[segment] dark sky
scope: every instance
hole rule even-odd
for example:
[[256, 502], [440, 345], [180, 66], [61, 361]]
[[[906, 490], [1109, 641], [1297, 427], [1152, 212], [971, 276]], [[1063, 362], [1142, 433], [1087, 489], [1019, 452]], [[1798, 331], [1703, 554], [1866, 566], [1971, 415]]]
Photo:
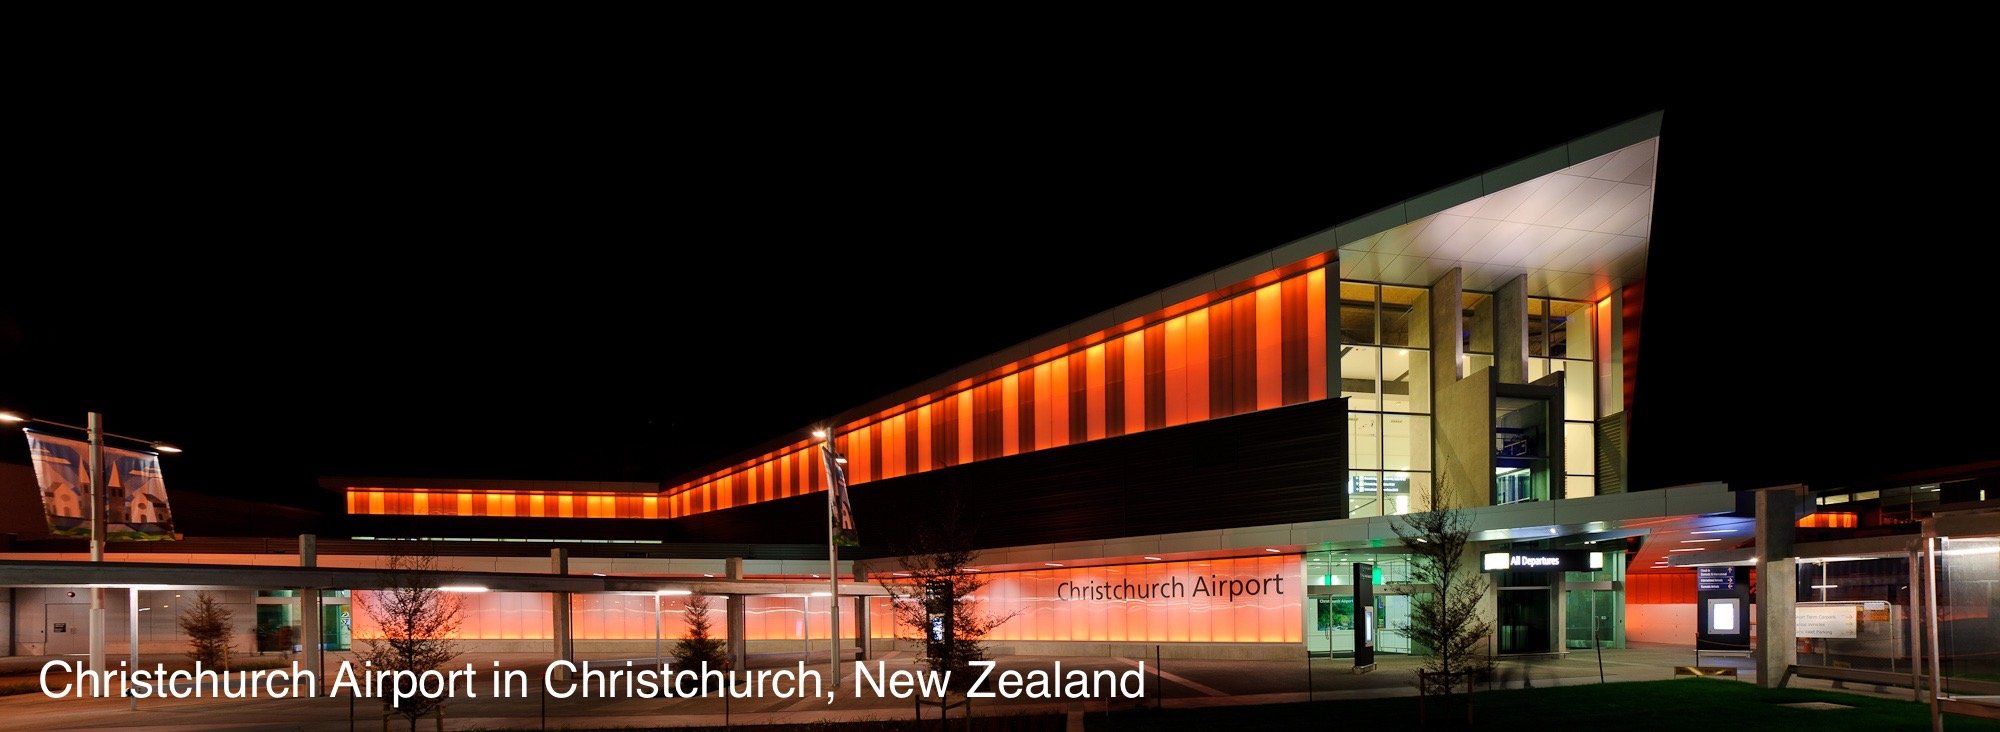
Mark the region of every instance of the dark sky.
[[[1641, 395], [1639, 482], [1822, 480], [1994, 455], [1990, 433], [1946, 423], [1993, 401], [1990, 372], [1968, 348], [1991, 335], [1981, 268], [1951, 249], [1959, 216], [1921, 173], [1908, 134], [1971, 134], [1970, 124], [1918, 128], [1896, 112], [1777, 98], [1749, 106], [1649, 98], [1581, 103], [1409, 103], [1345, 110], [1289, 99], [1092, 100], [1083, 97], [840, 111], [763, 105], [643, 118], [432, 106], [271, 115], [222, 123], [198, 109], [157, 110], [158, 124], [66, 131], [89, 140], [33, 165], [0, 279], [0, 406], [69, 422], [99, 408], [113, 431], [183, 444], [166, 469], [174, 489], [309, 502], [316, 474], [656, 480], [676, 475], [969, 360], [1201, 272], [1652, 109], [1667, 109]], [[0, 460], [24, 461], [25, 447], [11, 437]]]

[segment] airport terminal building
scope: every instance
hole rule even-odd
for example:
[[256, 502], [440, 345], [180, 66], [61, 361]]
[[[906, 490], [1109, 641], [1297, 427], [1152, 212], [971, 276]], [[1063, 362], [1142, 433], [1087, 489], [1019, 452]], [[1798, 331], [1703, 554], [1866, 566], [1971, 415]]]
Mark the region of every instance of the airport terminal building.
[[[1399, 629], [1424, 586], [1411, 583], [1395, 517], [1445, 503], [1469, 512], [1481, 554], [1581, 556], [1577, 562], [1490, 565], [1496, 654], [1548, 654], [1639, 639], [1692, 643], [1677, 614], [1693, 597], [1694, 575], [1667, 557], [1738, 546], [1752, 536], [1742, 502], [1722, 484], [1629, 491], [1625, 461], [1632, 387], [1643, 372], [1643, 315], [1661, 117], [1657, 113], [1564, 144], [1146, 296], [823, 421], [848, 464], [862, 546], [843, 555], [842, 616], [841, 638], [883, 649], [911, 631], [894, 627], [879, 579], [892, 578], [917, 526], [952, 525], [980, 554], [975, 567], [989, 581], [978, 600], [1009, 619], [989, 639], [997, 653], [1123, 655], [1160, 645], [1170, 657], [1284, 658], [1352, 652], [1356, 563], [1369, 563], [1378, 653], [1417, 652]], [[370, 630], [352, 605], [404, 539], [429, 539], [452, 576], [488, 591], [466, 594], [463, 640], [491, 650], [544, 650], [569, 638], [579, 650], [651, 648], [656, 633], [678, 638], [680, 591], [723, 598], [734, 653], [794, 650], [827, 640], [824, 472], [805, 428], [793, 439], [756, 447], [701, 474], [661, 484], [326, 478], [322, 511], [179, 499], [184, 540], [114, 546], [95, 583], [138, 589], [141, 642], [178, 649], [173, 610], [199, 587], [223, 587], [245, 628], [240, 646], [279, 647], [303, 632], [337, 651]], [[9, 654], [78, 653], [76, 575], [49, 568], [84, 556], [82, 541], [39, 538], [31, 475], [0, 465], [12, 539], [0, 543]]]

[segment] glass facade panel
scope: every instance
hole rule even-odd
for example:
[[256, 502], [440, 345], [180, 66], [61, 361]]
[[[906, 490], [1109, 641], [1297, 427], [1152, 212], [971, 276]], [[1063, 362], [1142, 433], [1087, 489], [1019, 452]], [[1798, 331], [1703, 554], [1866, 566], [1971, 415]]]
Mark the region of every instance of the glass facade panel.
[[1348, 346], [1343, 343], [1341, 361], [1341, 380], [1340, 395], [1349, 399], [1348, 410], [1353, 411], [1377, 411], [1382, 407], [1377, 393], [1379, 388], [1382, 349], [1364, 346]]
[[1431, 469], [1431, 426], [1429, 417], [1417, 415], [1386, 414], [1381, 417], [1383, 440], [1381, 467], [1391, 470], [1406, 470], [1427, 471]]
[[[1430, 485], [1431, 453], [1431, 405], [1430, 352], [1423, 347], [1428, 343], [1428, 294], [1426, 289], [1358, 282], [1341, 282], [1343, 343], [1341, 394], [1349, 400], [1349, 516], [1393, 515], [1424, 509]], [[1490, 349], [1490, 337], [1482, 342]], [[1364, 336], [1374, 340], [1359, 343]]]
[[1565, 372], [1564, 387], [1564, 418], [1568, 420], [1583, 421], [1595, 421], [1595, 397], [1596, 391], [1594, 381], [1595, 371], [1591, 363], [1577, 360], [1551, 361], [1552, 367]]
[[1382, 350], [1383, 378], [1383, 405], [1387, 411], [1426, 413], [1431, 412], [1430, 399], [1431, 391], [1429, 353], [1419, 349], [1387, 348]]
[[1495, 320], [1494, 315], [1494, 298], [1487, 293], [1462, 292], [1463, 314], [1461, 319], [1462, 335], [1462, 343], [1465, 353], [1494, 353]]
[[1527, 313], [1528, 355], [1532, 357], [1546, 357], [1548, 348], [1546, 336], [1547, 330], [1547, 300], [1540, 298], [1527, 298]]
[[1340, 324], [1342, 344], [1372, 344], [1379, 343], [1376, 330], [1376, 287], [1371, 284], [1342, 281], [1340, 285]]
[[1382, 515], [1382, 507], [1380, 497], [1381, 474], [1377, 471], [1349, 470], [1348, 475], [1348, 514], [1349, 518]]
[[1349, 467], [1356, 469], [1377, 469], [1382, 467], [1381, 426], [1384, 416], [1378, 413], [1349, 413], [1348, 418]]
[[1461, 373], [1465, 377], [1472, 377], [1481, 371], [1492, 367], [1494, 360], [1494, 356], [1482, 354], [1467, 354], [1463, 357]]
[[1428, 303], [1428, 292], [1424, 289], [1384, 285], [1380, 287], [1382, 344], [1390, 346], [1401, 346], [1419, 348], [1429, 348]]
[[1564, 477], [1564, 498], [1576, 498], [1587, 497], [1595, 495], [1595, 489], [1594, 478], [1589, 476], [1578, 476], [1573, 475]]
[[1595, 470], [1594, 425], [1587, 422], [1569, 422], [1564, 424], [1565, 440], [1564, 449], [1566, 472], [1571, 475], [1593, 475]]
[[1593, 309], [1589, 303], [1559, 300], [1549, 300], [1549, 315], [1547, 329], [1547, 355], [1554, 358], [1590, 359], [1592, 355], [1593, 331], [1592, 315]]
[[1383, 502], [1387, 515], [1398, 515], [1428, 510], [1431, 487], [1431, 474], [1427, 472], [1390, 472], [1383, 475]]

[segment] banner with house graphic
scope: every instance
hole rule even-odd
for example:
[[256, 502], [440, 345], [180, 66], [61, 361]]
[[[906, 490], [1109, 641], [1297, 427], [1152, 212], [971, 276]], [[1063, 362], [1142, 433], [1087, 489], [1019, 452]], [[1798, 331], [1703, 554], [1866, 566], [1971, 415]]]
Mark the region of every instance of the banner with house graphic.
[[[171, 540], [175, 537], [158, 454], [104, 447], [106, 467], [104, 477], [107, 499], [106, 534], [108, 540]], [[88, 538], [90, 534], [89, 478], [86, 466], [90, 449], [87, 443], [29, 431], [26, 436], [51, 534], [62, 537]]]

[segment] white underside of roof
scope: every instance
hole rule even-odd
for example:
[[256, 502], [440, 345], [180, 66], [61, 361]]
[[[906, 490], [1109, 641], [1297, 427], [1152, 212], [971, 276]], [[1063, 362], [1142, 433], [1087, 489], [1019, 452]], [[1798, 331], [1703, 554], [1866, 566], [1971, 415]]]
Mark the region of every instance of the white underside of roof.
[[1455, 266], [1462, 269], [1464, 289], [1493, 291], [1516, 276], [1527, 275], [1529, 294], [1579, 300], [1600, 300], [1616, 286], [1644, 277], [1650, 235], [1659, 137], [1654, 137], [1340, 246], [1341, 278], [1427, 286]]

